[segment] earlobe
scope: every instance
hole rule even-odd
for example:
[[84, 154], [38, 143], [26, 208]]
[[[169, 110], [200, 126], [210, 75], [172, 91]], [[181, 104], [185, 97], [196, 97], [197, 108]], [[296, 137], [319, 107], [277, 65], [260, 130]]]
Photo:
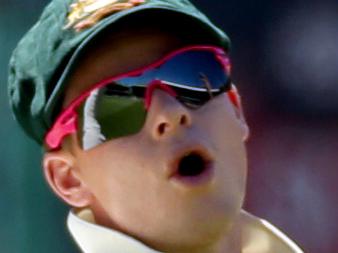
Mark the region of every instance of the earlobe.
[[239, 120], [243, 131], [243, 141], [247, 141], [249, 137], [250, 132], [243, 111], [241, 98], [237, 89], [235, 85], [233, 83], [231, 89], [227, 93], [229, 99], [233, 106], [236, 116]]
[[43, 159], [43, 168], [45, 177], [48, 183], [54, 192], [62, 199], [67, 203], [73, 207], [82, 208], [90, 205], [92, 199], [92, 195], [89, 190], [82, 181], [76, 174], [74, 167], [74, 158], [68, 153], [61, 150], [59, 151], [54, 151], [46, 153]]

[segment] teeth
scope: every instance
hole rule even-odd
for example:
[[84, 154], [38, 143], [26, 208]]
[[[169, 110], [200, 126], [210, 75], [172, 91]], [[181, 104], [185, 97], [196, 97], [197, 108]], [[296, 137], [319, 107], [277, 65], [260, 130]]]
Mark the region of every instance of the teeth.
[[200, 154], [192, 153], [188, 155], [187, 155], [180, 160], [178, 169], [178, 173], [182, 176], [197, 176], [199, 175], [204, 171], [206, 167], [206, 163], [202, 156]]

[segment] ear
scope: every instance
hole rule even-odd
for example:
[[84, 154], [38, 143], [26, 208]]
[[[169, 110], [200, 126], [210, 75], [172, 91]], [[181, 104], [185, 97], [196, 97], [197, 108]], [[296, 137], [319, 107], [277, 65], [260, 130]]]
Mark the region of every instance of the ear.
[[61, 150], [56, 151], [52, 151], [45, 154], [43, 160], [43, 169], [45, 177], [49, 185], [56, 194], [58, 196], [70, 205], [74, 207], [81, 208], [89, 206], [92, 201], [93, 197], [90, 191], [82, 181], [76, 174], [74, 167], [74, 157], [68, 152]]
[[237, 118], [239, 119], [243, 132], [243, 141], [247, 141], [249, 137], [250, 132], [243, 111], [241, 98], [239, 94], [238, 90], [234, 84], [232, 84], [231, 91], [230, 89], [227, 93], [228, 97], [232, 104]]

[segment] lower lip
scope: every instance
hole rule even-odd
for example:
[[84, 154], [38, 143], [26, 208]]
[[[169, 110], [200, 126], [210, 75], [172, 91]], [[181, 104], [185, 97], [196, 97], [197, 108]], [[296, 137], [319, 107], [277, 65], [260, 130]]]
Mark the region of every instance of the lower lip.
[[177, 173], [175, 174], [170, 178], [173, 183], [183, 186], [191, 188], [196, 187], [204, 187], [210, 185], [211, 185], [212, 181], [213, 181], [215, 169], [213, 163], [208, 163], [202, 173], [196, 176], [182, 176]]

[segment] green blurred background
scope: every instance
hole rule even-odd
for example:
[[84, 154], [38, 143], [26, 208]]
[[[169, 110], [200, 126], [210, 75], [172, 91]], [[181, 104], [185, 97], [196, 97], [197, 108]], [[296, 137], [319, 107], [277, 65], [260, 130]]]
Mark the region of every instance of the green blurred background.
[[67, 209], [61, 202], [54, 197], [44, 181], [40, 163], [42, 149], [26, 137], [13, 119], [9, 110], [6, 85], [7, 79], [7, 67], [10, 55], [17, 42], [36, 20], [47, 1], [0, 1], [0, 82], [2, 86], [0, 93], [1, 98], [0, 103], [1, 123], [0, 136], [1, 140], [0, 173], [0, 252], [6, 253], [69, 252], [76, 252], [75, 248], [66, 231], [65, 224]]
[[[219, 0], [208, 1], [196, 0], [194, 2], [222, 28], [229, 34], [233, 42], [232, 58], [234, 67], [234, 78], [242, 94], [245, 112], [251, 129], [251, 138], [248, 144], [249, 162], [250, 166], [247, 196], [245, 205], [246, 209], [278, 226], [300, 244], [307, 253], [338, 253], [337, 235], [338, 231], [338, 203], [337, 199], [338, 161], [336, 153], [338, 149], [338, 18], [338, 4], [336, 0], [280, 1], [261, 0], [263, 1]], [[43, 179], [40, 162], [42, 151], [34, 142], [26, 138], [13, 119], [9, 110], [7, 95], [7, 67], [10, 55], [18, 41], [37, 19], [48, 0], [0, 0], [0, 48], [1, 118], [0, 135], [1, 139], [0, 178], [0, 253], [44, 253], [77, 252], [65, 227], [66, 217], [68, 210], [50, 191]]]

